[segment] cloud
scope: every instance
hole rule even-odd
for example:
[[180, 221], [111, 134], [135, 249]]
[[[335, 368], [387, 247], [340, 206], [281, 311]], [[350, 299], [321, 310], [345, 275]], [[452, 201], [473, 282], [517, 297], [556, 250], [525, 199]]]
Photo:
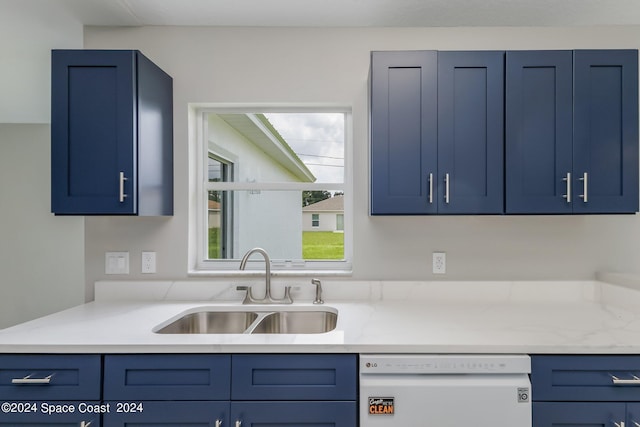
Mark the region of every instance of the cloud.
[[317, 178], [316, 182], [337, 183], [344, 183], [344, 131], [345, 125], [343, 113], [269, 113], [265, 115], [289, 145]]

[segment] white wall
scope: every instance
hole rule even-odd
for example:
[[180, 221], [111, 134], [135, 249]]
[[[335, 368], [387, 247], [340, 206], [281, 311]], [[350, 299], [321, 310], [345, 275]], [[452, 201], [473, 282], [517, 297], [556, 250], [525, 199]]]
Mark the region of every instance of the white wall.
[[84, 268], [84, 219], [55, 217], [50, 213], [50, 135], [50, 60], [52, 48], [81, 48], [83, 41], [83, 27], [55, 2], [38, 0], [0, 0], [0, 51], [2, 55], [0, 74], [0, 286], [0, 328], [12, 325], [84, 302], [85, 281]]
[[[159, 272], [156, 278], [185, 278], [188, 269], [189, 165], [188, 102], [249, 103], [328, 103], [350, 105], [353, 110], [353, 160], [354, 228], [353, 278], [358, 279], [389, 279], [406, 280], [431, 279], [431, 251], [447, 251], [447, 279], [587, 279], [600, 269], [640, 273], [640, 218], [634, 215], [625, 216], [419, 217], [368, 217], [368, 139], [367, 82], [370, 50], [415, 49], [463, 50], [500, 49], [640, 48], [640, 27], [564, 28], [413, 28], [355, 29], [154, 27], [136, 28], [86, 28], [84, 45], [88, 48], [138, 48], [174, 77], [175, 161], [175, 217], [168, 219], [86, 218], [87, 283], [103, 278], [104, 251], [113, 249], [137, 251], [148, 249], [158, 250]], [[132, 271], [140, 271], [137, 258], [132, 261]]]
[[0, 123], [50, 123], [50, 49], [82, 48], [83, 25], [65, 12], [58, 2], [37, 0], [0, 0], [0, 52], [2, 52], [2, 66], [0, 72]]
[[50, 213], [50, 147], [49, 126], [36, 124], [0, 124], [0, 250], [0, 328], [12, 325], [79, 304], [84, 303], [84, 221], [82, 217], [56, 217]]

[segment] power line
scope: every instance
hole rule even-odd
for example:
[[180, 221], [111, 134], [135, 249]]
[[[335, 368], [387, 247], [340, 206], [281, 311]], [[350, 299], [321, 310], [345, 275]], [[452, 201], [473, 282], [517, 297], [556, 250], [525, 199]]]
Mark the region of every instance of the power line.
[[296, 153], [299, 156], [305, 156], [323, 158], [340, 160], [344, 160], [344, 157], [339, 157], [327, 156], [310, 154]]

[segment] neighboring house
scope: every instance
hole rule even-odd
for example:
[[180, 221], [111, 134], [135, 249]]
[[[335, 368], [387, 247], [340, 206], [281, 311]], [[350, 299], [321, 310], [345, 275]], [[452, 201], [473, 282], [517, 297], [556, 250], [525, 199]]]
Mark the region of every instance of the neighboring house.
[[[241, 113], [210, 113], [208, 119], [209, 179], [213, 181], [245, 183], [270, 183], [315, 182], [315, 177], [263, 114]], [[267, 250], [272, 259], [302, 259], [302, 244], [301, 191], [263, 191], [253, 190], [249, 191], [227, 191], [217, 195], [219, 202], [209, 202], [208, 209], [209, 228], [219, 228], [219, 257], [226, 259], [241, 258], [246, 251], [254, 247], [261, 247]]]
[[303, 214], [303, 231], [323, 231], [344, 232], [344, 195], [337, 195], [335, 196], [315, 203], [302, 208]]
[[221, 221], [220, 220], [220, 202], [212, 200], [208, 200], [208, 228], [220, 228]]

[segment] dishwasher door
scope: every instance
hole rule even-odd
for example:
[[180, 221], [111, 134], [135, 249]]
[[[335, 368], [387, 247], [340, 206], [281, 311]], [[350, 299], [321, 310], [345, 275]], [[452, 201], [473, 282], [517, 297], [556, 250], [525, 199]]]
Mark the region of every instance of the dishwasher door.
[[527, 374], [360, 374], [360, 427], [367, 427], [456, 427], [460, 426], [501, 427], [531, 427], [530, 381]]

